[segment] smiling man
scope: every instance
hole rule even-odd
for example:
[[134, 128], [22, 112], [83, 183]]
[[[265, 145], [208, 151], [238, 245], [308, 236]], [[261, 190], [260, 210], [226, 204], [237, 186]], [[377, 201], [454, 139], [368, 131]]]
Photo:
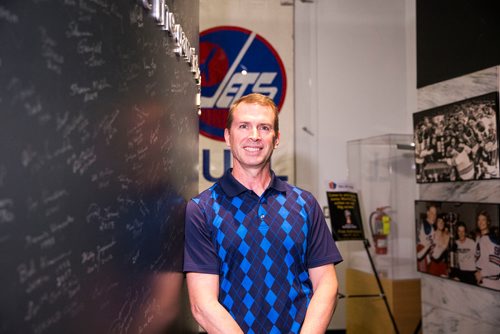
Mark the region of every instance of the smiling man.
[[186, 229], [184, 270], [186, 274], [192, 312], [199, 324], [209, 333], [325, 333], [335, 307], [338, 283], [334, 265], [343, 260], [329, 231], [318, 203], [310, 193], [280, 180], [270, 168], [271, 155], [280, 142], [278, 111], [273, 101], [264, 95], [250, 94], [239, 99], [230, 108], [225, 131], [225, 140], [232, 152], [233, 168], [226, 171], [221, 179], [189, 202], [186, 211]]

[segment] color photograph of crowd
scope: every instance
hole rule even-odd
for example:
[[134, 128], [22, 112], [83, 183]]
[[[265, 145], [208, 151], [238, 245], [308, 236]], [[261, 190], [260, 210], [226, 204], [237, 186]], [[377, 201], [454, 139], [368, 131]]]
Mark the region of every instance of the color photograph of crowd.
[[499, 222], [500, 204], [442, 202], [415, 201], [417, 268], [419, 272], [450, 279], [460, 282], [500, 291], [500, 241]]
[[490, 179], [500, 178], [500, 171], [498, 153], [497, 123], [498, 119], [498, 93], [494, 92], [419, 112], [413, 114], [416, 177], [417, 183], [447, 182]]

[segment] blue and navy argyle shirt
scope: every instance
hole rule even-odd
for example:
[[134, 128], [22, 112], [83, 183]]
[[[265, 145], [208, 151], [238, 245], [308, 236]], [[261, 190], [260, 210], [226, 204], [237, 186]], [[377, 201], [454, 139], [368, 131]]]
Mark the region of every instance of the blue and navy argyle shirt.
[[341, 262], [342, 258], [329, 231], [318, 203], [310, 193], [290, 185], [276, 177], [273, 172], [271, 184], [260, 197], [239, 183], [228, 170], [220, 180], [188, 203], [186, 213], [186, 230], [184, 271], [216, 274], [220, 276], [219, 301], [237, 322], [245, 333], [298, 333], [303, 323], [308, 305], [312, 296], [312, 285], [307, 269], [327, 264]]

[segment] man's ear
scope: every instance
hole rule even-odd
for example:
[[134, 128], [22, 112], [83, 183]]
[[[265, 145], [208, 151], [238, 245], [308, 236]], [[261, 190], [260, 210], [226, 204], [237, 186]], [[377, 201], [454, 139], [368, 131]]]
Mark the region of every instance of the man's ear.
[[275, 138], [274, 143], [274, 148], [277, 148], [279, 146], [280, 140], [280, 132], [278, 131]]
[[230, 147], [230, 143], [229, 138], [230, 140], [230, 134], [228, 129], [226, 127], [224, 130], [224, 138], [227, 146]]

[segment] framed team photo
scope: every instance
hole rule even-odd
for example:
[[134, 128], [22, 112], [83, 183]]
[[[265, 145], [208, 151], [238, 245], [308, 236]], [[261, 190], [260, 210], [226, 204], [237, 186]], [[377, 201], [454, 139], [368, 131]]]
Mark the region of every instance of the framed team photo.
[[496, 179], [500, 178], [500, 168], [498, 156], [498, 92], [493, 92], [464, 100], [422, 111], [413, 114], [416, 178], [417, 183], [425, 183]]
[[422, 273], [428, 274], [464, 283], [500, 291], [500, 235], [499, 230], [500, 204], [492, 203], [450, 202], [422, 201], [418, 199], [415, 203], [417, 270]]

